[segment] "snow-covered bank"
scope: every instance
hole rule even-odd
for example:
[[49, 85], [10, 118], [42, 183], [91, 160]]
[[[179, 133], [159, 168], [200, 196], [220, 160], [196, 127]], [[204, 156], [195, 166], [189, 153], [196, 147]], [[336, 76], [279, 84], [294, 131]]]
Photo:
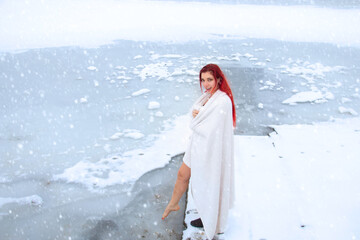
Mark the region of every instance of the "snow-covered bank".
[[96, 162], [86, 161], [81, 161], [69, 168], [65, 169], [63, 173], [54, 176], [54, 180], [60, 180], [68, 182], [79, 183], [87, 186], [89, 190], [94, 190], [98, 188], [102, 188], [118, 184], [136, 181], [138, 179], [144, 174], [154, 169], [164, 167], [170, 160], [172, 156], [176, 156], [184, 151], [190, 132], [188, 124], [191, 115], [185, 115], [176, 118], [173, 122], [167, 124], [163, 133], [159, 135], [153, 145], [144, 149], [137, 149], [126, 152], [120, 155], [114, 155], [100, 160]]
[[[91, 47], [107, 44], [119, 39], [142, 41], [174, 41], [205, 40], [226, 36], [240, 38], [268, 38], [285, 41], [316, 42], [333, 43], [348, 46], [360, 46], [360, 28], [353, 27], [360, 25], [359, 9], [345, 9], [323, 8], [308, 6], [272, 6], [250, 5], [233, 5], [210, 3], [191, 2], [127, 1], [106, 0], [52, 1], [29, 0], [14, 1], [6, 0], [0, 2], [0, 37], [0, 51], [8, 51], [48, 47], [71, 46], [77, 45]], [[217, 13], [212, 16], [208, 13]]]
[[[236, 184], [236, 201], [235, 206], [230, 215], [228, 231], [223, 235], [219, 235], [219, 239], [265, 239], [269, 240], [294, 239], [358, 239], [360, 235], [360, 229], [357, 225], [360, 221], [360, 186], [356, 183], [360, 182], [360, 118], [351, 118], [328, 122], [316, 123], [312, 125], [286, 125], [272, 126], [275, 131], [269, 136], [235, 136]], [[184, 231], [183, 239], [205, 239], [203, 232], [191, 227], [189, 222], [197, 217], [195, 206], [190, 203], [187, 208], [186, 222], [189, 228]]]

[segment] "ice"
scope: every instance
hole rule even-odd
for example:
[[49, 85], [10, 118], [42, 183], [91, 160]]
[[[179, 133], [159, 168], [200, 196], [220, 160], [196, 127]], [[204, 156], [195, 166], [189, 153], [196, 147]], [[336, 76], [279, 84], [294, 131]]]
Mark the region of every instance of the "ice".
[[351, 102], [351, 99], [344, 97], [342, 97], [341, 100], [342, 104], [343, 103]]
[[18, 198], [0, 198], [0, 210], [4, 205], [13, 203], [21, 205], [31, 205], [38, 206], [42, 205], [43, 201], [41, 197], [37, 195], [32, 195], [30, 196]]
[[299, 59], [295, 60], [290, 59], [287, 61], [291, 64], [289, 65], [282, 65], [278, 67], [281, 69], [285, 69], [280, 72], [288, 74], [292, 76], [298, 75], [303, 78], [309, 81], [309, 82], [313, 82], [315, 78], [319, 79], [323, 79], [325, 77], [325, 73], [334, 72], [341, 72], [346, 68], [343, 66], [324, 66], [324, 65], [320, 63], [316, 63], [312, 64], [307, 61], [303, 61]]
[[156, 60], [160, 58], [169, 58], [167, 59], [176, 58], [174, 59], [180, 58], [184, 58], [184, 56], [177, 54], [166, 54], [162, 55], [156, 54], [152, 54], [151, 57], [152, 60]]
[[87, 103], [88, 101], [87, 97], [83, 97], [82, 98], [81, 97], [79, 101], [81, 102], [79, 103]]
[[90, 66], [88, 67], [87, 68], [87, 69], [93, 71], [97, 71], [98, 69], [94, 66]]
[[157, 111], [155, 114], [156, 117], [163, 117], [164, 115], [161, 111]]
[[[138, 74], [140, 77], [142, 81], [143, 81], [149, 77], [155, 77], [159, 80], [164, 79], [170, 76], [169, 72], [168, 71], [168, 66], [170, 66], [173, 64], [170, 62], [160, 62], [162, 63], [150, 64], [143, 66], [143, 68]], [[133, 72], [136, 74], [137, 74], [137, 72]]]
[[298, 103], [310, 102], [314, 102], [323, 100], [327, 101], [323, 98], [327, 98], [326, 97], [323, 93], [319, 92], [308, 91], [306, 92], [301, 92], [297, 93], [289, 98], [284, 100], [282, 103], [284, 104], [288, 104], [292, 105]]
[[153, 110], [151, 109], [156, 109], [160, 108], [160, 103], [156, 101], [152, 101], [148, 103], [148, 109]]
[[132, 93], [132, 96], [138, 96], [144, 94], [149, 93], [151, 90], [144, 88], [145, 89], [141, 89], [137, 91]]
[[116, 140], [120, 138], [120, 137], [124, 135], [124, 133], [120, 132], [114, 134], [109, 138], [112, 140]]
[[260, 66], [262, 67], [266, 66], [266, 63], [262, 62], [257, 62], [253, 64], [256, 66]]
[[138, 130], [134, 129], [128, 129], [124, 130], [124, 135], [122, 136], [134, 139], [140, 139], [144, 137], [145, 135]]
[[346, 114], [350, 114], [355, 116], [359, 115], [358, 114], [355, 110], [351, 108], [346, 108], [341, 106], [338, 108], [340, 113]]
[[199, 74], [197, 71], [193, 70], [186, 70], [186, 72], [185, 70], [186, 74], [193, 76], [198, 76]]

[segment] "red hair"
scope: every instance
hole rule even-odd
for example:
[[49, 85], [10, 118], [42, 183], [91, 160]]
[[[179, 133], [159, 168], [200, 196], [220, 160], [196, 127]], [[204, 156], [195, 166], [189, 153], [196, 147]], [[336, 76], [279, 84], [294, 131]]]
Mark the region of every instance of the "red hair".
[[[215, 79], [215, 83], [221, 91], [225, 92], [229, 97], [231, 99], [232, 105], [233, 127], [234, 126], [235, 128], [236, 124], [236, 115], [235, 106], [233, 98], [233, 95], [229, 84], [224, 74], [221, 70], [219, 66], [215, 64], [208, 64], [201, 69], [199, 75], [201, 91], [202, 89], [201, 78], [201, 74], [206, 72], [210, 72], [213, 76]], [[212, 94], [215, 90], [215, 87], [212, 91]]]

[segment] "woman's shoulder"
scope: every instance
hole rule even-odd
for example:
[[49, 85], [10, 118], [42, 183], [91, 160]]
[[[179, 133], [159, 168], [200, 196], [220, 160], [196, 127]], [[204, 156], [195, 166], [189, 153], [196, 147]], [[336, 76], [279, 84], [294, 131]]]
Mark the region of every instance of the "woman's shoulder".
[[219, 94], [219, 102], [225, 104], [232, 104], [230, 97], [224, 92], [220, 90], [217, 91], [221, 92]]

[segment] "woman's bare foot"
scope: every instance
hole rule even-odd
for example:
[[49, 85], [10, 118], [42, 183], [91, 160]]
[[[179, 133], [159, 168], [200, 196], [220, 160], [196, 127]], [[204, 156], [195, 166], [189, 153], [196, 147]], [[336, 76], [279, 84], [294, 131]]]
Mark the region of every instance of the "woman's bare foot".
[[180, 206], [178, 204], [174, 205], [170, 205], [170, 203], [169, 203], [164, 212], [162, 216], [163, 221], [167, 216], [168, 216], [170, 212], [174, 211], [178, 211], [180, 208]]

